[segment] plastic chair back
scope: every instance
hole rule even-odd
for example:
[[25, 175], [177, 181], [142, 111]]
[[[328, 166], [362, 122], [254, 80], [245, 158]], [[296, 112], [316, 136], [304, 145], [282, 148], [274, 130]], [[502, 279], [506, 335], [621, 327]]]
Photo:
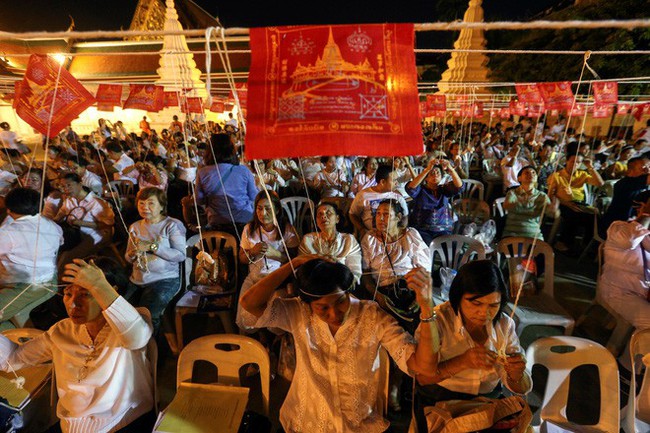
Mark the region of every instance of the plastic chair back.
[[[532, 246], [534, 239], [525, 237], [508, 237], [501, 240], [498, 244], [497, 250], [498, 252], [497, 259], [500, 265], [501, 255], [506, 259], [513, 258], [518, 258], [531, 257]], [[537, 240], [533, 257], [542, 254], [544, 257], [544, 264], [545, 264], [543, 293], [544, 293], [552, 298], [554, 295], [554, 253], [552, 247], [544, 241]]]
[[457, 270], [464, 264], [471, 260], [482, 260], [486, 258], [485, 248], [481, 242], [473, 238], [461, 235], [445, 235], [434, 238], [430, 245], [432, 260], [434, 264], [436, 256], [440, 256], [441, 266], [451, 268]]
[[115, 180], [109, 182], [110, 188], [118, 193], [120, 198], [131, 198], [135, 197], [134, 190], [134, 185], [132, 181], [126, 180]]
[[420, 166], [415, 166], [413, 167], [412, 167], [415, 174], [418, 175], [424, 171], [424, 167]]
[[492, 213], [493, 217], [499, 217], [503, 218], [506, 214], [507, 216], [507, 211], [505, 210], [503, 205], [505, 201], [505, 197], [499, 197], [494, 200], [493, 205], [493, 211]]
[[[232, 260], [234, 264], [235, 287], [238, 287], [239, 278], [238, 269], [238, 246], [236, 238], [232, 235], [228, 233], [217, 231], [208, 231], [202, 233], [203, 237], [202, 239], [203, 247], [207, 253], [211, 253], [229, 248], [232, 254]], [[185, 279], [186, 287], [191, 287], [191, 278], [193, 271], [194, 255], [194, 248], [200, 249], [200, 239], [198, 234], [191, 237], [186, 241], [187, 253], [185, 261]]]
[[623, 426], [626, 433], [645, 433], [650, 431], [650, 368], [645, 360], [646, 366], [642, 382], [641, 388], [638, 394], [635, 393], [636, 385], [636, 375], [640, 373], [640, 365], [639, 358], [645, 358], [650, 357], [650, 329], [645, 329], [634, 333], [630, 341], [630, 353], [632, 369], [632, 373], [630, 383], [630, 388]]
[[[570, 431], [591, 432], [619, 432], [619, 380], [617, 364], [615, 359], [608, 350], [593, 341], [576, 337], [562, 336], [541, 338], [535, 341], [529, 346], [526, 354], [527, 362], [527, 370], [531, 371], [535, 364], [542, 365], [548, 369], [548, 378], [544, 392], [540, 415], [542, 421], [549, 421], [559, 426], [566, 426]], [[571, 370], [584, 365], [594, 365], [598, 368], [600, 392], [600, 412], [597, 424], [585, 426], [579, 425], [567, 419], [566, 411], [568, 403]], [[585, 399], [594, 398], [590, 395], [584, 395]]]
[[281, 199], [281, 203], [282, 207], [286, 213], [289, 221], [294, 227], [301, 238], [303, 234], [303, 229], [305, 221], [310, 222], [312, 216], [315, 212], [315, 208], [313, 202], [309, 199], [305, 197], [293, 196], [295, 197], [288, 197]]
[[477, 180], [469, 179], [462, 179], [463, 189], [461, 193], [461, 198], [472, 199], [476, 199], [480, 201], [484, 201], [484, 186], [482, 182]]
[[[232, 334], [219, 334], [198, 338], [187, 345], [181, 352], [178, 359], [177, 372], [177, 388], [183, 382], [191, 382], [194, 363], [199, 360], [210, 362], [218, 368], [217, 382], [221, 384], [240, 385], [240, 368], [247, 364], [257, 364], [260, 372], [263, 403], [265, 416], [269, 416], [270, 376], [270, 363], [268, 353], [261, 343], [251, 338], [245, 336]], [[224, 350], [226, 345], [230, 345], [231, 350]]]
[[466, 198], [462, 198], [453, 201], [452, 206], [454, 214], [458, 217], [458, 221], [462, 224], [468, 224], [472, 222], [479, 224], [481, 224], [490, 219], [490, 207], [485, 201]]

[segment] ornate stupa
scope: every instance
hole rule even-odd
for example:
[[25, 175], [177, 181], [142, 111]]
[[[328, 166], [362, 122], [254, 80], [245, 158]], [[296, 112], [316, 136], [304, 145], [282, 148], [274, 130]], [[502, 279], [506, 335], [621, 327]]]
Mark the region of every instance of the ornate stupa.
[[[175, 91], [187, 89], [193, 89], [186, 94], [189, 96], [196, 96], [205, 98], [207, 94], [204, 82], [200, 80], [201, 72], [197, 67], [192, 53], [190, 52], [184, 35], [165, 35], [163, 41], [163, 45], [160, 51], [159, 67], [156, 72], [160, 77], [155, 84], [164, 86], [166, 91]], [[183, 30], [176, 11], [173, 0], [166, 0], [166, 8], [165, 15], [164, 30], [169, 31], [174, 31]]]
[[[447, 68], [438, 84], [439, 92], [447, 94], [454, 94], [467, 93], [467, 89], [453, 84], [460, 83], [479, 83], [488, 82], [489, 69], [487, 66], [489, 59], [484, 53], [473, 53], [452, 51], [451, 57], [447, 64]], [[465, 49], [478, 50], [487, 47], [483, 29], [462, 29], [454, 45], [454, 50]], [[482, 5], [482, 0], [470, 0], [464, 16], [463, 22], [483, 22], [484, 16]], [[479, 84], [473, 89], [478, 93], [491, 93]]]

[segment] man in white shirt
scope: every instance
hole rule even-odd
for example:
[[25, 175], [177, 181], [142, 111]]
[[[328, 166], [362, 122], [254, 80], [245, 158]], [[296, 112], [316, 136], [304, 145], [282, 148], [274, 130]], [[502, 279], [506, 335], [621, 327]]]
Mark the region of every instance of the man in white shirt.
[[226, 123], [226, 125], [230, 125], [232, 126], [236, 129], [238, 128], [238, 124], [237, 119], [235, 119], [232, 112], [230, 112], [229, 114], [228, 112], [229, 119]]
[[95, 194], [101, 197], [103, 190], [103, 183], [101, 178], [96, 174], [86, 169], [86, 167], [90, 164], [89, 161], [82, 157], [69, 159], [68, 163], [73, 172], [77, 174], [81, 179], [81, 183]]
[[361, 236], [368, 230], [373, 229], [374, 215], [379, 204], [382, 200], [389, 199], [397, 200], [405, 211], [404, 220], [404, 226], [406, 224], [408, 213], [408, 208], [405, 200], [402, 195], [395, 191], [394, 180], [394, 171], [390, 165], [380, 165], [377, 170], [375, 176], [377, 183], [375, 186], [362, 190], [355, 197], [351, 205], [349, 213], [350, 219]]
[[39, 215], [40, 194], [36, 191], [20, 187], [10, 191], [6, 198], [7, 219], [0, 228], [0, 313], [0, 321], [9, 319], [33, 302], [41, 299], [45, 301], [56, 291], [56, 258], [59, 247], [63, 242], [62, 229], [52, 221]]
[[508, 153], [501, 161], [501, 166], [503, 178], [503, 188], [505, 193], [511, 188], [519, 186], [519, 182], [517, 178], [517, 175], [522, 168], [531, 163], [520, 157], [521, 146], [518, 144], [514, 144]]
[[137, 185], [139, 175], [138, 171], [135, 167], [135, 162], [129, 156], [124, 153], [120, 144], [114, 141], [108, 141], [105, 147], [113, 169], [113, 174], [114, 180], [128, 180]]

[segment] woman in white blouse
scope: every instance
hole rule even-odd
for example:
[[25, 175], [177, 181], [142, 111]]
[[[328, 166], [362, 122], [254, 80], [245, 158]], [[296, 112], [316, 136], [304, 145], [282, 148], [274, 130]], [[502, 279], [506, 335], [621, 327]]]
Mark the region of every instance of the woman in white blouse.
[[379, 165], [377, 159], [373, 157], [368, 157], [364, 162], [364, 167], [362, 171], [354, 176], [348, 195], [352, 198], [354, 198], [358, 192], [364, 189], [369, 188], [377, 184], [375, 177], [376, 172]]
[[503, 312], [508, 300], [507, 286], [497, 265], [488, 260], [470, 261], [460, 268], [450, 287], [449, 301], [436, 307], [437, 317], [436, 324], [441, 344], [435, 369], [418, 377], [418, 403], [416, 407], [416, 417], [420, 427], [426, 426], [421, 408], [435, 405], [436, 401], [471, 399], [480, 396], [495, 398], [501, 397], [501, 383], [514, 393], [525, 394], [532, 388], [531, 378], [525, 370], [526, 363], [515, 329], [515, 322]]
[[[280, 411], [280, 422], [287, 433], [331, 433], [335, 432], [362, 433], [376, 433], [385, 432], [390, 423], [382, 417], [378, 402], [381, 391], [379, 387], [378, 353], [380, 346], [386, 350], [401, 370], [409, 374], [422, 374], [433, 369], [439, 344], [431, 299], [431, 277], [428, 269], [417, 268], [406, 275], [407, 286], [414, 292], [421, 308], [422, 318], [418, 343], [374, 302], [358, 300], [348, 294], [355, 278], [345, 265], [304, 255], [297, 257], [257, 283], [241, 298], [240, 303], [249, 313], [256, 327], [270, 327], [282, 329], [293, 334], [296, 350], [296, 370], [289, 392]], [[299, 298], [273, 298], [274, 292], [292, 272], [292, 268], [297, 268], [296, 282]]]
[[[393, 284], [399, 284], [399, 280], [410, 271], [418, 266], [430, 270], [432, 266], [431, 252], [416, 229], [401, 226], [402, 218], [405, 212], [397, 200], [386, 199], [379, 204], [375, 216], [375, 229], [366, 233], [362, 240], [361, 245], [363, 260], [363, 268], [366, 274], [362, 279], [362, 288], [375, 300], [397, 317], [403, 316], [404, 310], [395, 307], [394, 303], [386, 303], [386, 295], [392, 292]], [[406, 323], [400, 322], [413, 332], [413, 327]]]
[[353, 275], [357, 284], [360, 282], [362, 272], [361, 263], [361, 250], [359, 244], [352, 234], [338, 232], [337, 225], [340, 221], [340, 215], [339, 210], [335, 204], [328, 202], [321, 202], [316, 209], [316, 221], [319, 231], [307, 234], [302, 239], [299, 249], [299, 254], [303, 255], [308, 254], [314, 254], [324, 258], [344, 264], [349, 268]]
[[[255, 198], [253, 220], [244, 227], [240, 244], [239, 259], [241, 263], [248, 263], [250, 272], [242, 284], [240, 296], [243, 296], [250, 287], [265, 276], [277, 269], [283, 264], [288, 262], [291, 257], [295, 256], [300, 240], [294, 228], [289, 222], [282, 208], [279, 196], [274, 191], [268, 191], [271, 201], [267, 199], [266, 191], [260, 191]], [[246, 332], [253, 331], [244, 324], [246, 313], [239, 304], [236, 319], [237, 325]], [[275, 213], [277, 220], [277, 228], [274, 224], [273, 213]]]
[[55, 372], [58, 397], [57, 414], [60, 420], [60, 429], [65, 433], [127, 433], [151, 431], [155, 419], [152, 368], [146, 356], [147, 345], [152, 335], [152, 329], [146, 309], [136, 310], [118, 292], [124, 289], [127, 280], [123, 268], [112, 259], [101, 257], [87, 262], [77, 259], [66, 267], [63, 279], [68, 284], [63, 291], [63, 301], [69, 317], [57, 323], [42, 335], [19, 346], [0, 334], [0, 370], [10, 371], [51, 361]]
[[321, 197], [345, 197], [348, 190], [349, 186], [345, 172], [337, 166], [337, 158], [334, 156], [321, 157], [321, 164], [324, 168], [314, 176], [313, 184], [314, 188], [320, 192]]

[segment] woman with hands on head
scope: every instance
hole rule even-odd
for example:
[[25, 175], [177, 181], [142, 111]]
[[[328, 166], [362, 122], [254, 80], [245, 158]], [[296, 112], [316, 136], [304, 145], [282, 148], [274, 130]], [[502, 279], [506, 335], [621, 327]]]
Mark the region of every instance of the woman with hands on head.
[[529, 392], [532, 386], [530, 375], [525, 370], [526, 362], [515, 329], [515, 322], [502, 311], [507, 302], [507, 288], [500, 270], [494, 263], [488, 260], [475, 260], [462, 266], [452, 283], [449, 296], [450, 300], [437, 307], [437, 332], [440, 337], [440, 350], [433, 370], [417, 377], [419, 403], [416, 407], [418, 425], [424, 427], [423, 406], [434, 406], [437, 401], [472, 399], [478, 396], [498, 398], [504, 384], [512, 393], [523, 394]]
[[[280, 421], [286, 433], [343, 431], [348, 432], [385, 432], [390, 423], [383, 418], [377, 404], [379, 378], [376, 363], [380, 346], [387, 350], [400, 369], [409, 374], [427, 374], [435, 369], [435, 354], [438, 350], [439, 343], [431, 294], [431, 278], [428, 269], [414, 268], [405, 277], [409, 289], [414, 291], [421, 310], [421, 322], [418, 343], [374, 302], [359, 300], [350, 295], [354, 279], [349, 269], [343, 264], [324, 260], [312, 255], [302, 255], [285, 264], [253, 285], [240, 299], [241, 305], [255, 322], [252, 326], [279, 328], [293, 334], [296, 350], [296, 369], [293, 382], [280, 413]], [[296, 268], [296, 281], [299, 297], [287, 299], [272, 296]]]
[[146, 357], [146, 348], [153, 332], [149, 315], [145, 309], [136, 310], [119, 294], [125, 289], [127, 278], [122, 267], [110, 258], [98, 257], [87, 261], [76, 259], [65, 267], [63, 281], [69, 284], [63, 289], [63, 301], [69, 317], [58, 322], [42, 335], [19, 346], [0, 334], [0, 369], [6, 371], [49, 362], [53, 364], [58, 395], [57, 415], [61, 423], [47, 432], [74, 432], [121, 433], [150, 431], [155, 420], [152, 370]]

